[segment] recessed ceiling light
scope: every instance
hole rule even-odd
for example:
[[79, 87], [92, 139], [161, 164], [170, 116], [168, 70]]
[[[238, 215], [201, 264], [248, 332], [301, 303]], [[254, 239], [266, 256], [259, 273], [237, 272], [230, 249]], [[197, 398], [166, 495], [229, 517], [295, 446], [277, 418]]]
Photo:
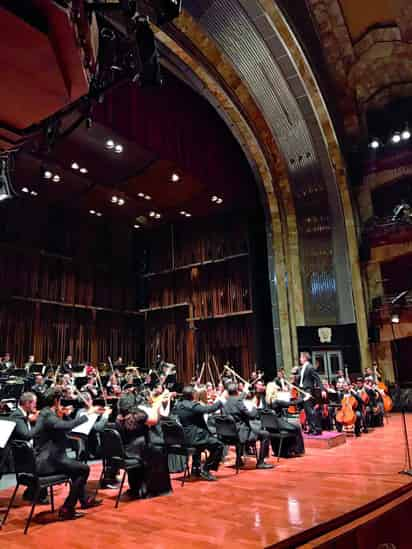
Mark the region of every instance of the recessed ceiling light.
[[46, 170], [45, 172], [44, 170], [44, 178], [47, 179], [51, 179], [53, 176], [52, 172], [50, 170]]
[[153, 198], [149, 195], [144, 195], [144, 199], [149, 201], [150, 200]]
[[186, 215], [186, 212], [182, 210], [181, 212], [180, 210], [180, 214], [184, 216]]
[[399, 132], [395, 132], [392, 137], [391, 139], [393, 143], [399, 143], [401, 140], [401, 134], [400, 136]]
[[102, 215], [102, 213], [100, 212], [96, 212], [96, 216], [101, 217]]
[[402, 132], [401, 136], [403, 140], [409, 140], [411, 136], [411, 133], [409, 129], [407, 128]]
[[79, 169], [79, 165], [75, 162], [73, 162], [71, 166], [72, 169], [77, 170]]
[[21, 187], [21, 191], [24, 193], [29, 193], [29, 189], [27, 187], [23, 187], [22, 189]]
[[221, 198], [217, 198], [219, 199], [215, 202], [218, 204], [222, 204], [223, 203], [223, 199]]
[[156, 219], [160, 219], [161, 218], [161, 214], [160, 213], [156, 213], [155, 216]]
[[110, 139], [106, 141], [106, 148], [110, 150], [114, 148], [115, 144], [113, 140]]
[[370, 143], [370, 147], [373, 149], [378, 149], [380, 147], [380, 143], [379, 142], [377, 139], [373, 139]]
[[55, 174], [52, 179], [54, 183], [55, 181], [56, 183], [60, 182], [61, 179], [59, 175], [57, 174]]
[[139, 224], [135, 224], [132, 226], [136, 229], [140, 228], [140, 225]]
[[180, 180], [180, 176], [176, 173], [173, 173], [171, 177], [171, 181], [174, 182], [178, 182]]
[[191, 217], [191, 214], [187, 212], [185, 215], [185, 217]]
[[149, 213], [149, 217], [155, 217], [156, 216], [156, 212], [152, 211]]
[[215, 195], [211, 197], [211, 201], [214, 202], [216, 202], [218, 199], [219, 198]]
[[111, 197], [111, 202], [115, 204], [117, 203], [119, 199], [118, 198], [118, 197], [114, 195], [114, 196]]
[[96, 213], [95, 210], [89, 210], [89, 213], [93, 215]]
[[30, 191], [30, 195], [34, 196], [38, 196], [38, 193], [35, 191]]
[[123, 198], [119, 198], [117, 202], [118, 206], [121, 206], [125, 204], [125, 200]]
[[144, 198], [145, 198], [145, 194], [141, 192], [139, 192], [138, 195], [139, 197]]
[[80, 172], [83, 174], [87, 174], [88, 172], [89, 171], [85, 168], [84, 167], [80, 168]]
[[119, 153], [123, 152], [123, 146], [121, 144], [117, 144], [114, 149], [116, 153], [121, 154]]

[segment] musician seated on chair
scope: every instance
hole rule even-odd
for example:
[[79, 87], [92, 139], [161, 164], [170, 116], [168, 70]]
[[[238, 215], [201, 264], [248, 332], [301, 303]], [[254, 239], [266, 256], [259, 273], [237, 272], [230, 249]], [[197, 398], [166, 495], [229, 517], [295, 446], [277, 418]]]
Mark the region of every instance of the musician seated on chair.
[[[260, 446], [258, 459], [256, 469], [266, 469], [273, 468], [273, 465], [265, 463], [265, 458], [268, 454], [270, 439], [269, 433], [261, 428], [257, 423], [258, 417], [258, 412], [256, 408], [248, 409], [243, 400], [239, 396], [237, 383], [229, 383], [227, 387], [228, 398], [224, 406], [224, 413], [233, 418], [238, 428], [240, 442], [244, 444], [252, 442], [260, 441]], [[251, 421], [256, 420], [252, 427]], [[241, 456], [237, 456], [239, 461]]]
[[[69, 493], [59, 512], [59, 520], [70, 520], [82, 517], [82, 513], [76, 512], [75, 507], [79, 500], [82, 509], [87, 509], [100, 505], [101, 501], [88, 496], [86, 492], [86, 486], [90, 471], [89, 466], [66, 455], [66, 436], [71, 430], [87, 421], [87, 415], [71, 420], [63, 420], [64, 416], [72, 412], [71, 407], [64, 408], [61, 403], [63, 392], [59, 389], [51, 389], [46, 395], [46, 406], [40, 413], [39, 420], [43, 424], [36, 441], [38, 445], [37, 464], [38, 473], [42, 475], [65, 474], [69, 476], [71, 480]], [[87, 411], [87, 414], [97, 413], [99, 409], [92, 407]]]
[[[189, 385], [183, 388], [182, 400], [176, 403], [173, 412], [177, 415], [184, 430], [187, 444], [196, 448], [199, 452], [193, 457], [192, 474], [199, 476], [203, 479], [209, 481], [213, 481], [217, 479], [210, 471], [217, 471], [223, 454], [223, 444], [215, 437], [210, 432], [205, 421], [205, 414], [210, 414], [217, 411], [222, 408], [222, 403], [218, 401], [211, 405], [204, 405], [199, 402], [194, 400], [195, 390], [193, 386]], [[200, 453], [204, 450], [208, 450], [209, 454], [202, 467], [200, 461]]]
[[[99, 416], [96, 422], [92, 428], [87, 438], [87, 441], [82, 438], [78, 441], [79, 445], [79, 459], [88, 458], [92, 459], [100, 456], [100, 446], [101, 448], [100, 435], [106, 426], [111, 412], [105, 409]], [[75, 418], [87, 415], [89, 409], [93, 408], [93, 399], [89, 392], [81, 392], [80, 395], [82, 407], [77, 410]]]
[[[356, 404], [353, 410], [356, 416], [354, 427], [354, 432], [357, 437], [361, 436], [362, 418], [362, 409], [364, 404], [357, 392], [352, 389], [348, 382], [345, 381], [343, 384], [343, 388], [339, 395], [340, 400], [343, 401], [352, 397], [356, 400]], [[338, 421], [338, 413], [335, 418], [335, 422], [337, 431], [342, 432], [344, 425]]]
[[119, 414], [116, 420], [116, 428], [119, 432], [122, 439], [127, 457], [137, 459], [141, 462], [142, 467], [129, 470], [128, 475], [129, 489], [126, 494], [132, 499], [153, 497], [169, 493], [171, 488], [167, 459], [162, 450], [150, 444], [149, 429], [158, 423], [160, 415], [159, 408], [151, 409], [142, 403], [139, 403], [134, 394], [126, 394], [119, 399]]
[[[10, 440], [25, 441], [34, 446], [34, 439], [38, 434], [42, 427], [41, 421], [37, 421], [39, 412], [36, 412], [37, 402], [37, 398], [35, 394], [31, 392], [26, 392], [21, 395], [18, 406], [10, 415], [8, 418], [16, 424]], [[33, 488], [28, 486], [23, 495], [23, 499], [31, 502], [34, 498]], [[39, 494], [37, 503], [48, 504], [47, 490], [45, 489]]]

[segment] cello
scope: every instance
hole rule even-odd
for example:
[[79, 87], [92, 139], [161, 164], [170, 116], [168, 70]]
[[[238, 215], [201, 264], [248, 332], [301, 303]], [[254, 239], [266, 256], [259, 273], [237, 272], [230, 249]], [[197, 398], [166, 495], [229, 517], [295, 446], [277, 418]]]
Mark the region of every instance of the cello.
[[344, 396], [341, 402], [341, 408], [337, 411], [336, 416], [336, 421], [344, 426], [349, 427], [355, 425], [356, 421], [356, 414], [355, 410], [358, 404], [358, 403], [354, 396], [349, 394]]

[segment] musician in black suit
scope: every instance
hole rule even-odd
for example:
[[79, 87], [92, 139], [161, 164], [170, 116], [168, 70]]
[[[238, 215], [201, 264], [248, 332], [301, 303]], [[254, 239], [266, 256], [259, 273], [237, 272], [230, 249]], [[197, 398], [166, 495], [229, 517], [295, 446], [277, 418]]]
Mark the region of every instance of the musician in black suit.
[[72, 374], [73, 370], [73, 360], [72, 355], [68, 355], [65, 360], [65, 362], [63, 366], [61, 368], [61, 373], [64, 374]]
[[[237, 424], [240, 442], [243, 444], [260, 440], [260, 448], [258, 460], [256, 467], [258, 469], [266, 469], [273, 468], [273, 465], [265, 463], [265, 458], [268, 453], [270, 440], [270, 436], [268, 432], [258, 427], [256, 423], [258, 419], [258, 411], [255, 407], [248, 411], [243, 399], [239, 398], [237, 383], [228, 383], [227, 390], [229, 397], [224, 406], [224, 410], [225, 414], [231, 416]], [[252, 429], [250, 421], [256, 421]], [[241, 455], [236, 457], [240, 459]]]
[[[204, 414], [210, 414], [217, 411], [222, 407], [222, 403], [219, 401], [211, 405], [203, 405], [199, 402], [194, 400], [194, 396], [195, 390], [193, 386], [185, 386], [183, 390], [182, 400], [176, 403], [173, 411], [178, 417], [184, 429], [186, 438], [188, 444], [198, 449], [199, 453], [194, 459], [193, 469], [195, 474], [199, 474], [199, 476], [205, 480], [212, 481], [217, 478], [209, 472], [212, 470], [217, 471], [220, 462], [222, 458], [224, 445], [218, 439], [211, 434], [207, 426], [204, 418]], [[199, 454], [204, 449], [208, 450], [209, 454], [203, 466], [200, 469], [200, 459]]]
[[[299, 388], [315, 397], [316, 391], [321, 392], [322, 390], [322, 383], [319, 375], [316, 369], [310, 362], [310, 354], [306, 352], [302, 352], [300, 355], [300, 361], [301, 367], [297, 377]], [[309, 434], [319, 435], [322, 434], [321, 417], [319, 411], [315, 409], [316, 399], [314, 398], [305, 398], [303, 402], [303, 406], [309, 426]]]
[[[35, 393], [27, 392], [20, 396], [18, 407], [10, 414], [9, 419], [16, 423], [10, 440], [24, 441], [29, 442], [29, 444], [33, 445], [33, 440], [39, 433], [42, 427], [41, 421], [36, 421], [39, 413], [36, 413], [37, 399]], [[23, 494], [23, 500], [31, 501], [34, 499], [34, 495], [32, 487], [28, 487]], [[38, 503], [48, 504], [47, 491], [46, 489], [39, 494]], [[36, 422], [35, 426], [31, 425]]]
[[[64, 520], [79, 518], [84, 515], [75, 511], [76, 502], [80, 501], [82, 510], [100, 505], [101, 501], [88, 497], [86, 493], [86, 485], [90, 470], [88, 465], [66, 456], [66, 436], [71, 430], [87, 421], [87, 415], [82, 416], [72, 420], [65, 420], [59, 415], [68, 413], [72, 410], [64, 409], [61, 404], [62, 393], [60, 389], [51, 389], [46, 396], [46, 407], [40, 413], [39, 420], [43, 424], [36, 441], [38, 450], [37, 465], [39, 475], [66, 474], [71, 478], [71, 482], [69, 494], [59, 512], [59, 519]], [[97, 411], [93, 406], [86, 411], [88, 415]]]

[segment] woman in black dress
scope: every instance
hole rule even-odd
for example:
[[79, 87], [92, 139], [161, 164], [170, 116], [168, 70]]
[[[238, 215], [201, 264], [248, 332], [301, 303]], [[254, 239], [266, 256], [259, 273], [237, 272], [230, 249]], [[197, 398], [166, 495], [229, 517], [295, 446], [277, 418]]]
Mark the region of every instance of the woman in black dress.
[[167, 457], [161, 449], [152, 445], [149, 438], [149, 428], [157, 423], [159, 419], [158, 410], [152, 410], [143, 405], [136, 404], [135, 395], [124, 395], [119, 402], [119, 415], [116, 421], [116, 426], [121, 436], [128, 457], [140, 460], [143, 467], [130, 470], [128, 474], [129, 488], [128, 494], [135, 498], [148, 498], [166, 494], [172, 491], [168, 467]]

